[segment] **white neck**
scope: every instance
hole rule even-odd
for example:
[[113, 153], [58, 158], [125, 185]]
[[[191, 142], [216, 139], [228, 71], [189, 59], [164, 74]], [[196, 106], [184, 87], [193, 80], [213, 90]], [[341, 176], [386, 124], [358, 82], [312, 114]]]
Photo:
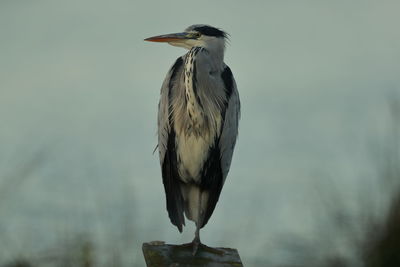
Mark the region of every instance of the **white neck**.
[[206, 49], [212, 56], [217, 61], [221, 61], [222, 63], [224, 58], [225, 44], [225, 39], [211, 36], [202, 36], [198, 39], [188, 39], [183, 42], [170, 42], [171, 45], [185, 48], [189, 50], [193, 48], [194, 47], [201, 47]]

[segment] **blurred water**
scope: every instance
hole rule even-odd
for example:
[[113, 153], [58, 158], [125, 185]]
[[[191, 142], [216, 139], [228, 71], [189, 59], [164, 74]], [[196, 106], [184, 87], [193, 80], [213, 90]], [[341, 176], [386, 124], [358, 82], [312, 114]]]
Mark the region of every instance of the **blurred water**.
[[137, 261], [142, 266], [140, 246], [143, 241], [162, 240], [172, 243], [186, 242], [192, 239], [194, 227], [190, 225], [181, 236], [169, 222], [164, 205], [164, 197], [157, 156], [151, 153], [156, 143], [156, 110], [161, 83], [169, 67], [184, 50], [164, 45], [144, 43], [143, 38], [157, 34], [179, 31], [194, 23], [206, 23], [223, 28], [232, 35], [225, 59], [234, 72], [242, 98], [242, 116], [239, 139], [230, 174], [213, 217], [202, 232], [203, 240], [209, 245], [237, 247], [246, 265], [281, 258], [274, 250], [275, 235], [282, 233], [296, 233], [307, 236], [313, 236], [314, 209], [318, 204], [314, 194], [319, 186], [330, 186], [326, 179], [332, 179], [347, 203], [367, 187], [374, 175], [368, 145], [374, 138], [385, 136], [388, 126], [387, 97], [400, 88], [400, 37], [396, 33], [400, 20], [397, 14], [400, 4], [395, 1], [338, 1], [329, 3], [257, 1], [251, 3], [170, 1], [157, 3], [141, 1], [41, 1], [1, 1], [0, 6], [0, 217], [0, 263], [21, 255], [34, 257], [76, 236], [90, 237], [98, 251], [121, 251], [125, 262]]

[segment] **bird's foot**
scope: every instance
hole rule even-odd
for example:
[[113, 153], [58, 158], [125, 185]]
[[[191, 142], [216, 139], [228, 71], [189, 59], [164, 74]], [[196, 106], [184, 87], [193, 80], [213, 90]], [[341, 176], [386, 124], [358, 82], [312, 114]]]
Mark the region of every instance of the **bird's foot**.
[[193, 249], [192, 253], [194, 257], [198, 251], [201, 250], [211, 253], [221, 255], [225, 254], [224, 253], [224, 251], [213, 248], [201, 243], [199, 238], [196, 238], [196, 236], [192, 242], [193, 248], [191, 249]]
[[201, 243], [200, 240], [199, 240], [195, 238], [192, 242], [179, 245], [181, 247], [189, 249], [192, 249], [192, 255], [195, 256], [198, 252], [203, 251], [214, 254], [219, 255], [223, 255], [226, 253], [222, 250], [218, 250], [220, 249], [213, 248]]
[[200, 244], [201, 246], [200, 238], [196, 236], [193, 240], [192, 243], [193, 250], [192, 251], [192, 255], [195, 256], [198, 250], [199, 246]]

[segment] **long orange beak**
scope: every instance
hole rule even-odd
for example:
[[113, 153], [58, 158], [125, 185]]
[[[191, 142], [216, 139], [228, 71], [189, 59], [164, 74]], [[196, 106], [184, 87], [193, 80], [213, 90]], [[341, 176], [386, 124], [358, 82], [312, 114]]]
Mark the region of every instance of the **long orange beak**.
[[156, 42], [166, 42], [181, 41], [187, 39], [188, 39], [187, 35], [188, 34], [183, 32], [181, 33], [176, 33], [163, 35], [155, 36], [144, 39], [145, 41]]

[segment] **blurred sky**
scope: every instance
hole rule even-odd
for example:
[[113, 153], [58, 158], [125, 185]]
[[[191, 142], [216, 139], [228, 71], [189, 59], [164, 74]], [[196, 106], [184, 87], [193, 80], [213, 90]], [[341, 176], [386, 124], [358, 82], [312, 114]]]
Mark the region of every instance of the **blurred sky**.
[[[103, 244], [109, 239], [120, 240], [121, 226], [126, 220], [135, 234], [128, 242], [136, 251], [134, 256], [141, 257], [140, 244], [145, 241], [161, 239], [173, 243], [190, 241], [194, 229], [190, 226], [182, 237], [170, 224], [164, 206], [164, 196], [157, 154], [151, 155], [156, 143], [156, 112], [160, 87], [166, 73], [177, 57], [186, 52], [182, 49], [162, 44], [144, 43], [143, 38], [159, 34], [181, 31], [191, 24], [204, 23], [222, 28], [231, 35], [224, 60], [231, 67], [237, 82], [242, 102], [242, 117], [239, 137], [230, 174], [213, 217], [203, 231], [203, 240], [210, 245], [238, 247], [245, 263], [251, 263], [273, 240], [274, 235], [281, 232], [312, 233], [313, 192], [317, 186], [334, 183], [347, 199], [359, 191], [374, 172], [367, 145], [376, 137], [384, 136], [389, 123], [387, 101], [400, 87], [400, 37], [398, 33], [400, 2], [396, 1], [186, 1], [106, 1], [2, 0], [0, 4], [0, 215], [0, 238], [7, 239], [12, 244], [0, 257], [10, 257], [14, 252], [30, 250], [33, 254], [47, 248], [60, 236], [87, 233]], [[42, 160], [24, 174], [24, 166], [39, 156]], [[43, 239], [40, 248], [34, 247], [38, 239]]]

